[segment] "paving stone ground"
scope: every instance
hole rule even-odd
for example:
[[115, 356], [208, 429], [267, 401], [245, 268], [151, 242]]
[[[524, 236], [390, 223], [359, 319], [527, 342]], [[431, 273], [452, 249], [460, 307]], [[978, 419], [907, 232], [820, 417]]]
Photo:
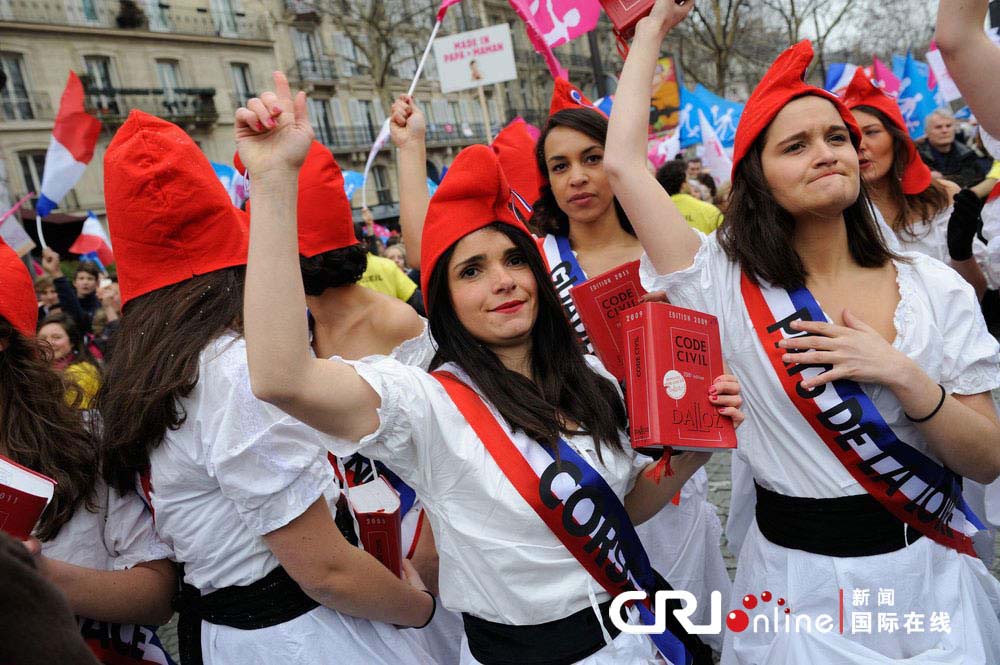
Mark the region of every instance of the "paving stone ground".
[[[717, 507], [720, 519], [724, 528], [729, 511], [731, 486], [730, 467], [730, 456], [726, 454], [718, 454], [713, 456], [706, 467], [709, 480], [709, 499]], [[177, 653], [176, 616], [172, 622], [158, 631], [164, 644], [175, 658]], [[729, 551], [725, 537], [723, 534], [723, 556], [731, 577], [735, 575], [736, 559]], [[990, 571], [1000, 580], [1000, 556], [996, 556]], [[1000, 552], [1000, 536], [998, 534], [997, 551]]]

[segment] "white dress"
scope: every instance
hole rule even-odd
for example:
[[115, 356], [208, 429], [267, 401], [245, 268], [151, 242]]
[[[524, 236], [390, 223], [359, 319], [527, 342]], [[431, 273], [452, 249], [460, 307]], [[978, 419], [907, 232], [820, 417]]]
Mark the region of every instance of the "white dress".
[[[174, 559], [185, 564], [185, 581], [206, 593], [234, 585], [248, 585], [264, 577], [280, 564], [263, 541], [264, 535], [288, 524], [328, 491], [335, 478], [319, 433], [252, 396], [248, 374], [245, 341], [227, 333], [207, 345], [200, 356], [198, 385], [180, 404], [188, 416], [177, 430], [168, 430], [162, 443], [151, 453], [151, 499], [158, 534], [172, 549]], [[432, 663], [413, 631], [346, 615], [321, 606], [285, 623], [256, 630], [244, 630], [202, 622], [201, 641], [205, 664], [269, 665], [281, 662], [328, 664], [334, 653], [339, 663]]]
[[[704, 467], [697, 470], [682, 488], [680, 503], [676, 506], [671, 502], [648, 521], [635, 528], [647, 551], [652, 565], [674, 588], [689, 591], [699, 600], [698, 610], [692, 615], [692, 621], [697, 624], [707, 623], [709, 618], [709, 593], [718, 590], [725, 599], [731, 592], [732, 584], [722, 556], [721, 547], [722, 527], [715, 507], [708, 499], [708, 476]], [[553, 279], [562, 302], [567, 304], [567, 314], [573, 319], [575, 311], [568, 308], [570, 302], [567, 291], [570, 285], [565, 270], [553, 272]], [[544, 238], [542, 249], [550, 266], [559, 266], [559, 253], [555, 236], [549, 235]], [[701, 639], [718, 652], [722, 648], [721, 636], [704, 634]], [[588, 342], [588, 352], [594, 353]]]
[[[349, 362], [380, 396], [379, 428], [358, 443], [329, 437], [326, 444], [335, 455], [363, 454], [383, 462], [420, 495], [434, 532], [440, 560], [440, 600], [449, 609], [507, 625], [533, 625], [560, 619], [590, 606], [592, 593], [598, 603], [610, 599], [515, 489], [437, 380], [425, 372], [385, 357], [369, 361]], [[624, 452], [605, 451], [600, 462], [591, 436], [566, 437], [567, 443], [590, 462], [622, 500], [649, 460], [632, 451], [623, 432]], [[651, 642], [645, 636], [622, 633], [603, 649], [581, 662], [591, 665], [659, 662]], [[595, 357], [587, 357], [594, 369], [613, 382]], [[476, 663], [464, 642], [462, 663]], [[526, 434], [512, 432], [503, 425], [513, 439], [527, 444]], [[469, 381], [460, 368], [448, 364], [444, 368]]]
[[[726, 631], [723, 665], [869, 665], [894, 662], [967, 664], [1000, 662], [1000, 585], [978, 559], [958, 553], [925, 537], [896, 552], [870, 557], [836, 558], [781, 547], [766, 540], [753, 521], [741, 549], [730, 609], [742, 609], [740, 599], [766, 591], [785, 600], [795, 616], [838, 615], [839, 590], [846, 594], [845, 632], [764, 632], [762, 620], [756, 630]], [[742, 383], [747, 419], [738, 433], [740, 446], [757, 482], [774, 491], [793, 497], [831, 498], [862, 494], [864, 490], [824, 444], [804, 445], [793, 437], [802, 418], [781, 387], [751, 325], [741, 293], [739, 267], [730, 261], [713, 237], [705, 237], [691, 267], [667, 276], [657, 275], [647, 256], [640, 263], [644, 288], [665, 290], [673, 303], [718, 316], [725, 358]], [[907, 254], [913, 263], [896, 263], [901, 300], [894, 318], [897, 336], [893, 346], [915, 361], [950, 393], [974, 394], [1000, 386], [1000, 358], [996, 341], [988, 334], [973, 291], [953, 270], [921, 254]], [[915, 426], [904, 418], [901, 405], [886, 387], [864, 384], [863, 388], [892, 429], [905, 441], [933, 457]], [[899, 629], [852, 634], [853, 613], [871, 612], [874, 627], [880, 613], [897, 612]], [[930, 614], [948, 612], [951, 633], [930, 632]], [[903, 630], [905, 613], [925, 613], [922, 632]], [[893, 589], [893, 605], [876, 606], [877, 590]], [[868, 601], [853, 607], [854, 590], [870, 592]], [[768, 614], [762, 604], [750, 615]]]
[[[64, 524], [55, 538], [42, 544], [42, 553], [48, 558], [102, 571], [115, 571], [126, 570], [138, 564], [170, 558], [170, 549], [156, 535], [148, 508], [136, 492], [122, 496], [99, 480], [95, 489], [96, 509], [92, 512], [85, 507], [79, 508], [68, 522]], [[145, 663], [169, 663], [166, 653], [155, 644], [150, 627], [127, 624], [116, 624], [78, 617], [82, 633], [90, 645], [104, 643], [111, 650], [122, 653], [141, 652]]]

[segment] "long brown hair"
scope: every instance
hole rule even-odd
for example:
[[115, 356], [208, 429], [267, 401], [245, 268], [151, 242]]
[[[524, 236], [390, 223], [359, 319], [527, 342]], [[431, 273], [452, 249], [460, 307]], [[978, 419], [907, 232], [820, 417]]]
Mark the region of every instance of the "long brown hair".
[[[602, 147], [606, 145], [608, 121], [602, 114], [592, 109], [582, 108], [570, 108], [558, 112], [549, 117], [537, 141], [535, 153], [537, 167], [545, 180], [539, 191], [540, 198], [533, 205], [533, 212], [529, 224], [534, 232], [544, 235], [569, 236], [569, 219], [565, 212], [559, 207], [547, 178], [547, 167], [545, 151], [545, 141], [550, 132], [557, 127], [564, 127], [579, 132], [599, 143]], [[624, 230], [634, 236], [635, 232], [622, 206], [616, 196], [613, 200], [619, 223]]]
[[79, 411], [65, 401], [63, 379], [51, 366], [51, 347], [38, 339], [22, 335], [4, 317], [0, 316], [0, 340], [7, 345], [0, 353], [0, 452], [22, 465], [57, 480], [54, 496], [42, 515], [36, 533], [40, 541], [52, 540], [78, 509], [96, 510], [95, 485], [98, 478], [98, 447], [96, 438], [85, 425]]
[[95, 400], [102, 419], [102, 449], [105, 458], [104, 473], [107, 482], [123, 493], [135, 489], [136, 475], [148, 469], [150, 452], [162, 442], [168, 430], [180, 428], [187, 416], [179, 400], [191, 394], [199, 379], [200, 352], [211, 341], [227, 331], [242, 334], [242, 314], [245, 267], [239, 266], [216, 271], [161, 288], [130, 301], [124, 312], [117, 332], [115, 351], [107, 365], [105, 381]]
[[946, 187], [932, 178], [929, 188], [917, 194], [904, 194], [902, 187], [902, 180], [911, 158], [908, 146], [909, 136], [892, 122], [888, 118], [884, 113], [873, 107], [861, 105], [853, 109], [877, 117], [892, 138], [893, 158], [892, 168], [887, 175], [890, 193], [894, 200], [901, 202], [899, 212], [895, 219], [887, 221], [892, 229], [898, 233], [902, 232], [915, 239], [929, 233], [930, 226], [921, 234], [914, 226], [914, 220], [928, 222], [949, 207], [951, 198]]
[[474, 338], [459, 320], [452, 303], [446, 272], [456, 245], [451, 246], [437, 262], [428, 285], [429, 328], [439, 347], [431, 365], [432, 370], [449, 361], [460, 365], [513, 429], [522, 431], [540, 443], [554, 449], [560, 435], [577, 433], [566, 428], [564, 416], [593, 437], [599, 456], [604, 446], [619, 451], [623, 449], [618, 430], [627, 427], [627, 418], [622, 400], [613, 384], [592, 371], [586, 361], [534, 241], [526, 234], [506, 224], [498, 222], [486, 227], [503, 233], [522, 254], [537, 283], [538, 313], [532, 332], [531, 366], [534, 373], [534, 381], [506, 368], [493, 352]]
[[[767, 134], [765, 130], [738, 165], [733, 177], [729, 208], [718, 234], [718, 242], [731, 260], [738, 263], [745, 274], [755, 282], [762, 279], [773, 285], [788, 289], [799, 288], [805, 284], [807, 273], [793, 243], [795, 224], [794, 217], [774, 200], [764, 174], [761, 157]], [[904, 260], [889, 249], [876, 221], [864, 185], [862, 181], [858, 196], [843, 212], [846, 225], [849, 251], [854, 261], [862, 267], [878, 267], [893, 259]]]

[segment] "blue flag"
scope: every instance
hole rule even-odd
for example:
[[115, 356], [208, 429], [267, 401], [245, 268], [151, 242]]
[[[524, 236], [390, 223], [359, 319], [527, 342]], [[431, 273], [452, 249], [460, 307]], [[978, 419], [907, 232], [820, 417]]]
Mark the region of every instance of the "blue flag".
[[712, 126], [724, 147], [733, 147], [736, 129], [745, 104], [730, 101], [711, 92], [699, 83], [693, 91], [688, 91], [684, 86], [680, 86], [680, 141], [682, 149], [702, 142], [698, 111], [700, 110]]
[[344, 179], [345, 193], [349, 202], [352, 198], [355, 191], [360, 187], [364, 185], [364, 175], [360, 172], [348, 170], [343, 170], [342, 173]]
[[930, 88], [928, 82], [928, 75], [929, 69], [926, 63], [920, 63], [913, 58], [912, 53], [907, 53], [900, 80], [900, 92], [897, 100], [911, 138], [916, 140], [924, 137], [924, 120], [938, 107], [934, 93]]

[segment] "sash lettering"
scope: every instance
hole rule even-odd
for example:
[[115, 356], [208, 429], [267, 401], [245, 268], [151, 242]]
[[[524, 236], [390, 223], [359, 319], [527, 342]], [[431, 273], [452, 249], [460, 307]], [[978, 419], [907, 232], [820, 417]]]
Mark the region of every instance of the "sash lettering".
[[755, 285], [744, 274], [741, 279], [741, 290], [755, 330], [787, 396], [816, 434], [864, 489], [899, 519], [929, 538], [963, 553], [975, 556], [971, 536], [984, 527], [962, 497], [959, 477], [936, 461], [899, 439], [858, 384], [848, 380], [838, 380], [806, 390], [801, 385], [803, 378], [816, 376], [830, 369], [830, 365], [786, 364], [781, 360], [785, 351], [777, 346], [781, 339], [807, 335], [790, 327], [795, 320], [827, 320], [811, 293], [805, 287], [790, 292], [765, 284]]
[[593, 353], [593, 349], [590, 344], [589, 339], [571, 296], [572, 287], [583, 282], [587, 279], [574, 254], [566, 237], [549, 235], [545, 237], [542, 247], [546, 259], [550, 268], [550, 275], [564, 310], [584, 349], [589, 353]]

